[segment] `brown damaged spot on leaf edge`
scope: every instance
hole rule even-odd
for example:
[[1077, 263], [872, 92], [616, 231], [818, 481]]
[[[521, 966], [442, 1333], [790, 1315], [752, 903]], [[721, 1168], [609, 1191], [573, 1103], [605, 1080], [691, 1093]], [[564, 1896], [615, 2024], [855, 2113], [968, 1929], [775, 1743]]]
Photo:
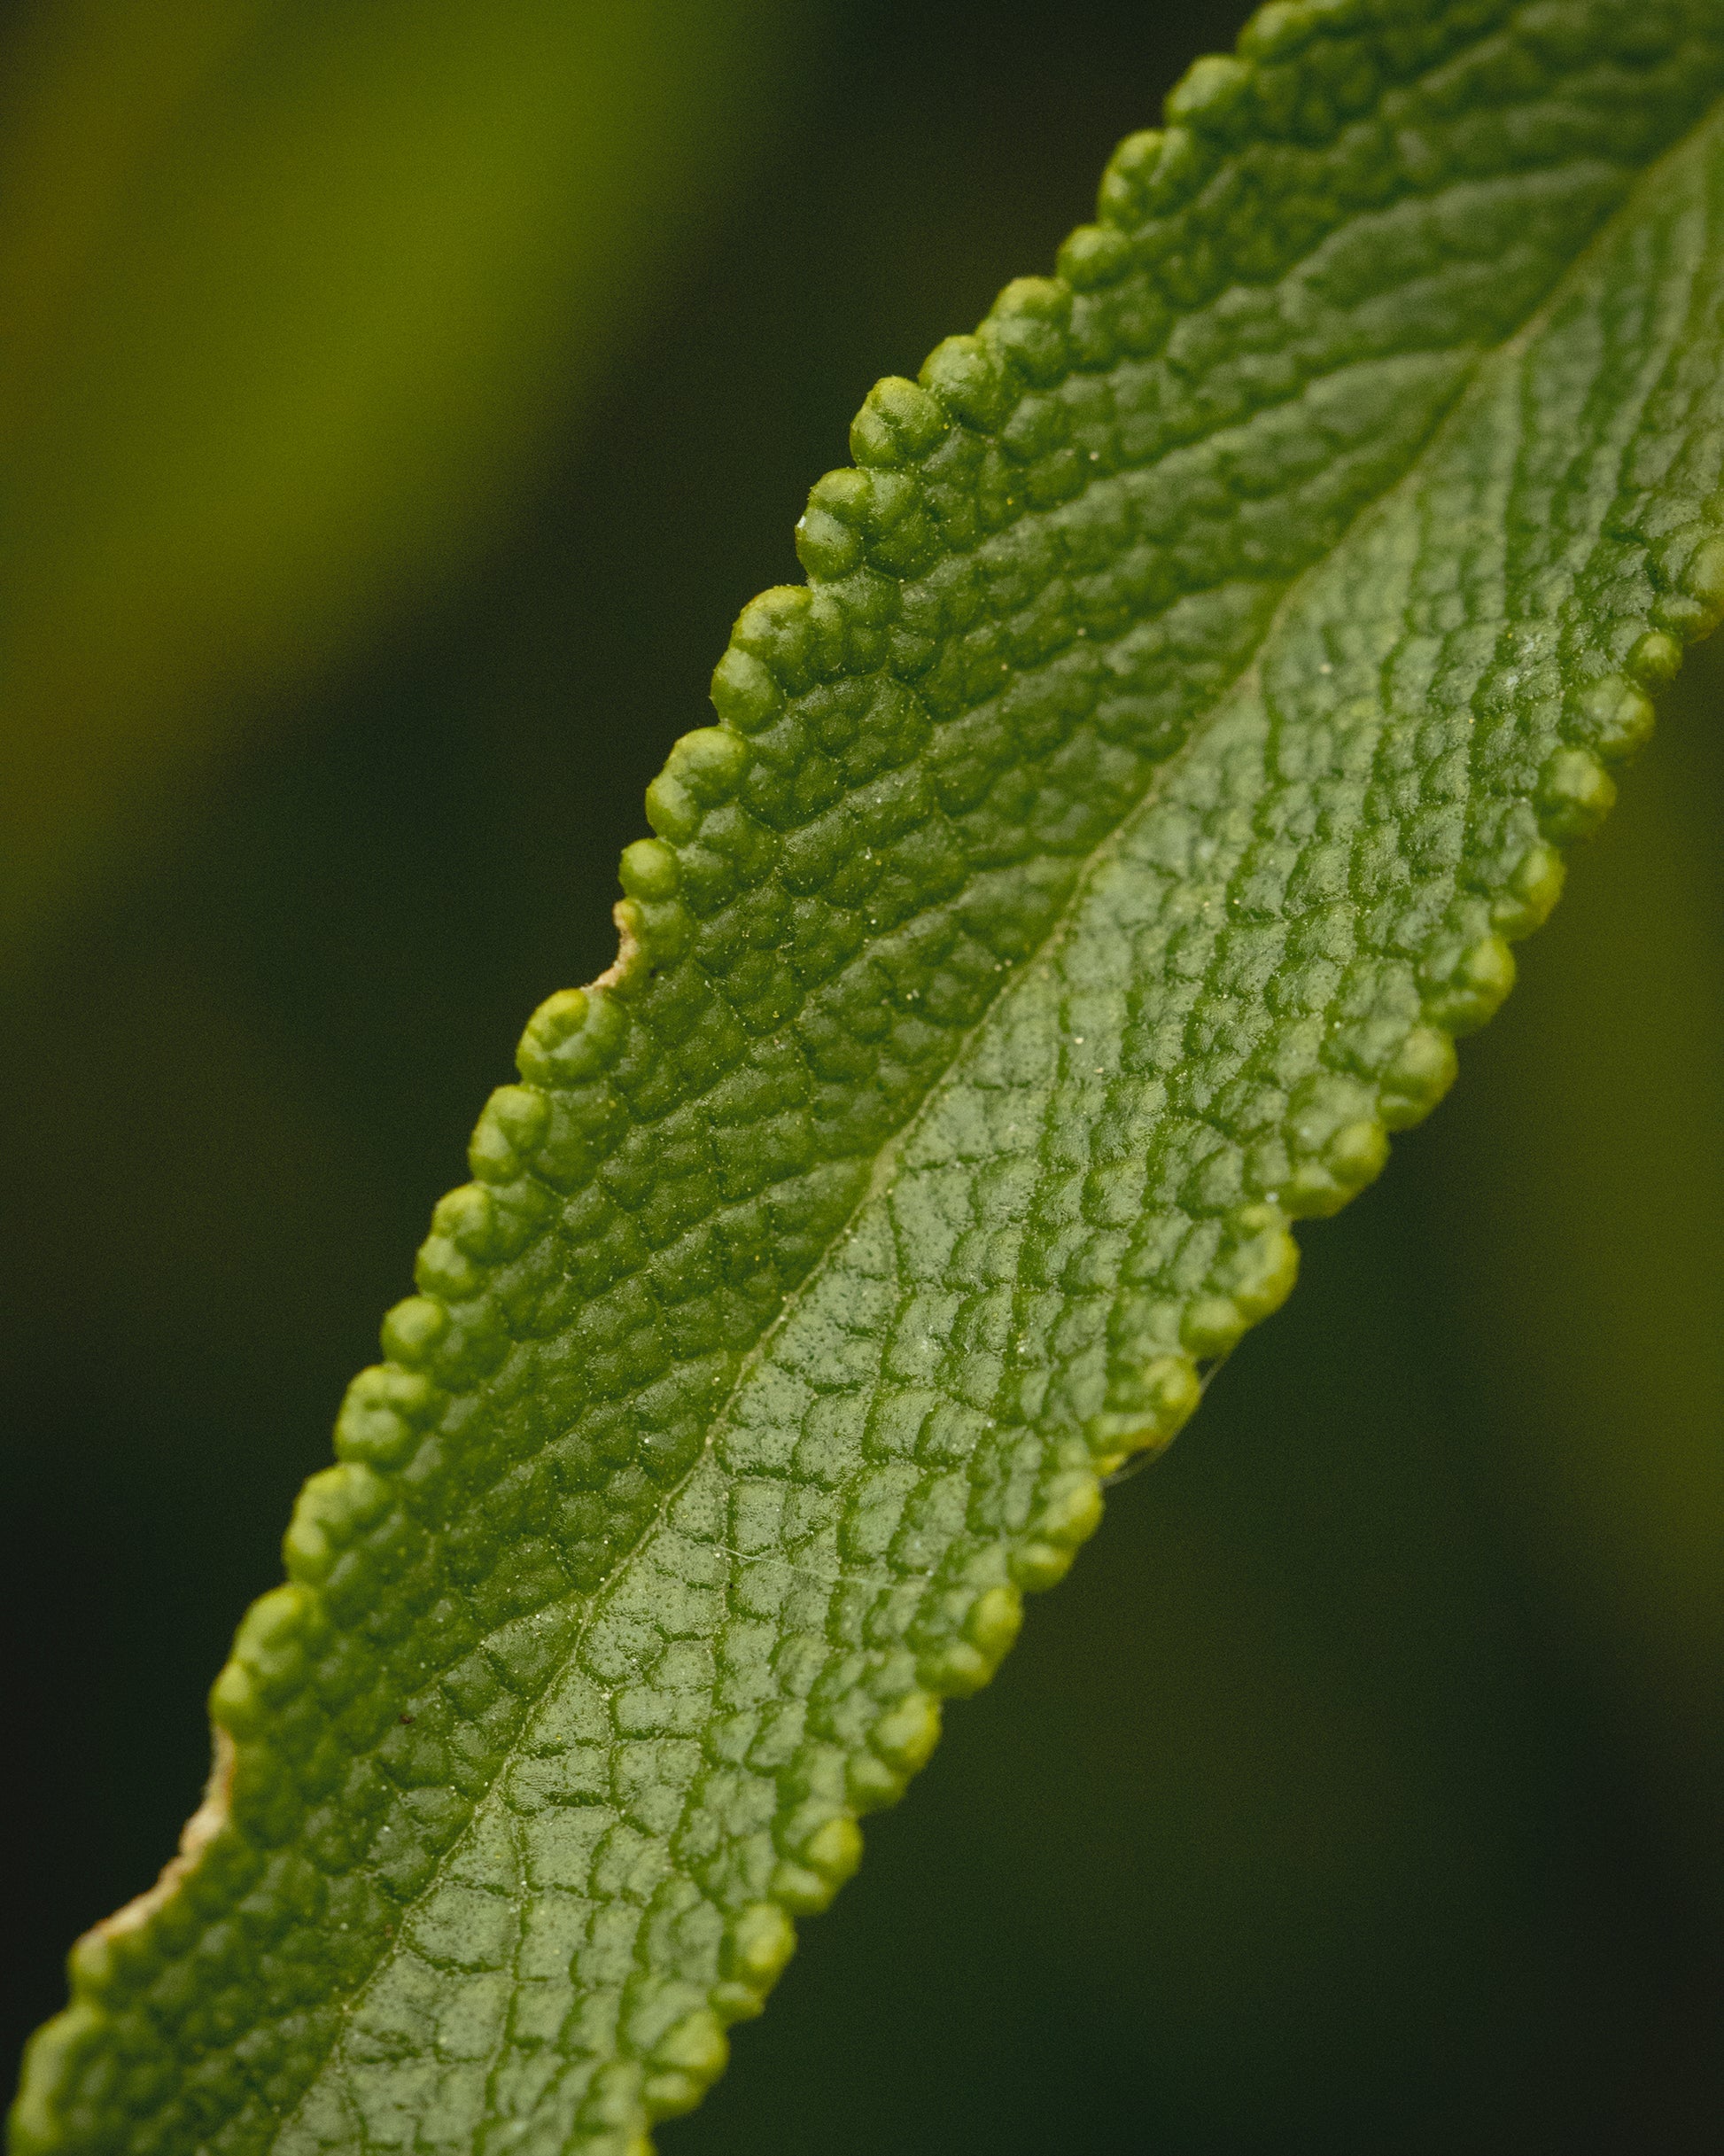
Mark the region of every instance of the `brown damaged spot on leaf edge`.
[[87, 1931], [79, 1943], [102, 1942], [142, 1928], [173, 1896], [205, 1850], [229, 1822], [231, 1791], [236, 1755], [234, 1741], [224, 1728], [214, 1725], [211, 1770], [200, 1804], [182, 1827], [177, 1852], [163, 1868], [154, 1884]]

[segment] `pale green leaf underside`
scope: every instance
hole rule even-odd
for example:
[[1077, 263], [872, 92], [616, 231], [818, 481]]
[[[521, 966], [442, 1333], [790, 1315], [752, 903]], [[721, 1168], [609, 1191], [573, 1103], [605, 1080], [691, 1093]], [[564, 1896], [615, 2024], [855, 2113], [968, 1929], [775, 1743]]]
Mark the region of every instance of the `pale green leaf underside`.
[[812, 587], [755, 603], [714, 681], [722, 725], [681, 743], [648, 800], [659, 835], [625, 857], [624, 957], [603, 985], [546, 1005], [475, 1139], [475, 1183], [440, 1207], [415, 1298], [384, 1329], [390, 1365], [357, 1381], [337, 1435], [344, 1465], [310, 1484], [287, 1541], [290, 1583], [253, 1608], [215, 1691], [218, 1776], [181, 1870], [74, 1954], [74, 2005], [35, 2042], [13, 2129], [19, 2151], [641, 2151], [650, 2121], [695, 2102], [790, 1950], [789, 1916], [822, 1907], [859, 1855], [856, 1815], [897, 1795], [938, 1733], [938, 1699], [983, 1683], [1016, 1631], [1022, 1590], [1052, 1584], [1099, 1517], [1101, 1476], [1177, 1428], [1209, 1367], [1293, 1283], [1292, 1218], [1343, 1203], [1453, 1074], [1452, 1037], [1488, 1017], [1561, 883], [1560, 846], [1599, 820], [1685, 644], [1724, 614], [1724, 0], [1345, 0], [1274, 7], [1175, 94], [1169, 135], [1124, 144], [1056, 280], [1012, 286], [987, 326], [871, 399], [853, 438], [864, 470], [822, 481], [800, 533]]

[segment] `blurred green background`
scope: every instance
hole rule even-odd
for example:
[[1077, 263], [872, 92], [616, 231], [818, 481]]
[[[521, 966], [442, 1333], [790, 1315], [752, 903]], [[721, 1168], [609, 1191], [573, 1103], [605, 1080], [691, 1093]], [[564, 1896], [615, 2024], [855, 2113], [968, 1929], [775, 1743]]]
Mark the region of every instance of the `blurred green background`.
[[[915, 365], [1088, 214], [1102, 160], [1197, 52], [1230, 42], [1245, 11], [1192, 0], [1026, 6], [918, 0], [39, 0], [0, 12], [0, 1029], [8, 1165], [0, 1202], [0, 1550], [7, 1778], [17, 1802], [4, 1969], [8, 2046], [58, 2004], [70, 1937], [154, 1876], [206, 1771], [203, 1693], [245, 1600], [277, 1577], [276, 1539], [333, 1417], [532, 1004], [608, 963], [616, 856], [744, 600], [796, 572], [790, 525], [874, 377]], [[1234, 1359], [1168, 1461], [1118, 1491], [1102, 1533], [985, 1695], [951, 1713], [943, 1750], [800, 1957], [704, 2112], [664, 2131], [666, 2152], [1518, 2150], [1713, 2150], [1724, 2106], [1724, 652], [1697, 664], [1496, 1025], [1465, 1050], [1460, 1091], [1349, 1214], [1309, 1232], [1301, 1292]]]

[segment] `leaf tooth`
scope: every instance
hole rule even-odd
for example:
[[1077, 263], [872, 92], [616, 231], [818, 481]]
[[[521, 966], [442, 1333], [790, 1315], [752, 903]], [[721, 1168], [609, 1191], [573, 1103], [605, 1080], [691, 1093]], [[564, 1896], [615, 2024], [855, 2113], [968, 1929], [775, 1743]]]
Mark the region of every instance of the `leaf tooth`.
[[899, 1801], [907, 1787], [906, 1778], [868, 1752], [857, 1752], [847, 1760], [845, 1767], [845, 1793], [858, 1815], [889, 1808]]
[[678, 896], [684, 884], [683, 863], [674, 848], [657, 838], [635, 842], [625, 850], [619, 867], [619, 879], [626, 895], [613, 910], [619, 934], [619, 954], [606, 979], [618, 993], [639, 993], [661, 972], [684, 956], [695, 935], [695, 917]]
[[931, 1692], [914, 1687], [904, 1693], [876, 1721], [867, 1735], [870, 1747], [888, 1764], [907, 1778], [920, 1771], [931, 1756], [941, 1736], [942, 1722], [939, 1698]]
[[[512, 1184], [494, 1186], [468, 1184], [450, 1193], [433, 1215], [433, 1233], [419, 1253], [416, 1274], [421, 1289], [451, 1304], [491, 1296], [514, 1275], [501, 1272], [538, 1243], [557, 1208], [550, 1176], [523, 1176]], [[559, 1099], [555, 1123], [571, 1122], [568, 1095]], [[581, 1089], [591, 1094], [610, 1089], [594, 1086]], [[555, 1150], [554, 1135], [546, 1154]]]
[[[768, 666], [781, 689], [796, 695], [815, 684], [815, 636], [811, 616], [812, 595], [804, 585], [773, 587], [742, 609], [733, 629], [732, 645]], [[648, 814], [662, 836], [675, 838], [682, 835], [664, 829], [653, 812], [653, 789], [648, 789]]]
[[1586, 749], [1570, 746], [1554, 750], [1541, 768], [1536, 796], [1541, 826], [1551, 837], [1566, 842], [1591, 836], [1602, 824], [1616, 800], [1617, 788], [1597, 757]]
[[1517, 970], [1512, 953], [1503, 937], [1494, 933], [1466, 940], [1453, 938], [1438, 943], [1421, 975], [1425, 1016], [1456, 1038], [1478, 1030], [1493, 1016], [1512, 988]]
[[775, 676], [763, 659], [733, 642], [713, 672], [711, 687], [711, 698], [722, 723], [746, 736], [757, 735], [772, 727], [784, 712], [784, 695]]
[[1528, 846], [1508, 876], [1503, 889], [1491, 904], [1491, 925], [1506, 938], [1517, 941], [1534, 932], [1546, 922], [1565, 886], [1566, 869], [1561, 853], [1556, 846], [1540, 842]]
[[1651, 610], [1656, 623], [1690, 643], [1710, 634], [1724, 619], [1724, 541], [1712, 535], [1710, 524], [1695, 524], [1670, 533], [1652, 549], [1651, 564], [1656, 580], [1663, 588]]
[[1072, 305], [1071, 289], [1060, 278], [1037, 277], [1015, 278], [1003, 289], [976, 335], [1006, 366], [1036, 388], [1053, 387], [1070, 370], [1069, 325]]
[[1198, 59], [1167, 95], [1164, 110], [1169, 125], [1188, 127], [1228, 141], [1252, 119], [1255, 71], [1249, 62], [1229, 55], [1208, 55]]
[[970, 1598], [952, 1634], [921, 1654], [917, 1665], [919, 1677], [931, 1692], [949, 1696], [968, 1696], [989, 1682], [1018, 1635], [1022, 1617], [1021, 1589], [1014, 1581], [992, 1584]]
[[1013, 1577], [1026, 1592], [1043, 1592], [1058, 1584], [1070, 1569], [1076, 1554], [1072, 1548], [1033, 1536], [1025, 1538], [1014, 1546], [1009, 1561]]
[[423, 1292], [450, 1304], [470, 1302], [484, 1291], [488, 1270], [461, 1249], [449, 1235], [433, 1233], [421, 1246], [415, 1262], [415, 1281]]
[[494, 1089], [479, 1117], [469, 1148], [469, 1164], [475, 1178], [493, 1184], [513, 1184], [525, 1173], [527, 1163], [543, 1135], [549, 1106], [545, 1093], [536, 1086], [509, 1086]]
[[1098, 193], [1098, 215], [1102, 223], [1124, 231], [1140, 225], [1149, 213], [1149, 189], [1161, 160], [1164, 137], [1161, 130], [1143, 129], [1129, 135], [1118, 144], [1104, 170]]
[[648, 2058], [649, 2069], [641, 2087], [641, 2100], [653, 2119], [679, 2116], [695, 2108], [729, 2061], [729, 2044], [719, 2015], [707, 2007], [684, 2014], [659, 2040]]
[[1021, 1592], [1013, 1584], [998, 1583], [984, 1588], [975, 1601], [964, 1623], [967, 1638], [996, 1668], [1018, 1638], [1022, 1620], [1022, 1604]]
[[1083, 1431], [1099, 1475], [1112, 1475], [1134, 1453], [1158, 1453], [1171, 1443], [1200, 1402], [1202, 1385], [1194, 1362], [1188, 1354], [1165, 1351], [1109, 1371], [1106, 1408], [1086, 1420]]
[[951, 422], [939, 401], [925, 387], [901, 377], [886, 377], [873, 387], [850, 427], [850, 449], [859, 466], [892, 468], [917, 462], [936, 449], [951, 431]]
[[339, 1456], [384, 1469], [400, 1467], [415, 1448], [423, 1431], [440, 1412], [446, 1398], [422, 1373], [384, 1364], [361, 1370], [348, 1387], [336, 1426], [336, 1444]]
[[783, 1856], [773, 1871], [771, 1888], [773, 1898], [794, 1914], [814, 1914], [823, 1911], [859, 1865], [864, 1847], [860, 1827], [848, 1813], [827, 1811], [812, 1824], [805, 1816], [810, 1807], [802, 1807], [777, 1829], [776, 1838]]
[[[1599, 757], [1609, 762], [1625, 762], [1636, 753], [1650, 737], [1655, 722], [1655, 706], [1644, 689], [1623, 674], [1612, 673], [1588, 683], [1573, 697], [1570, 707], [1571, 728]], [[1650, 634], [1639, 639], [1633, 650], [1639, 651], [1654, 640]], [[1658, 657], [1662, 659], [1661, 646], [1673, 641], [1658, 633]]]
[[1651, 688], [1665, 688], [1676, 678], [1682, 661], [1682, 650], [1678, 641], [1661, 630], [1651, 630], [1640, 636], [1630, 648], [1626, 663], [1629, 672], [1641, 682]]
[[861, 471], [843, 470], [827, 474], [811, 489], [806, 510], [795, 528], [795, 541], [799, 560], [812, 580], [838, 580], [862, 564], [866, 548], [865, 531], [870, 490], [868, 475]]
[[389, 1485], [375, 1469], [361, 1461], [343, 1461], [308, 1478], [301, 1491], [283, 1542], [284, 1561], [291, 1578], [315, 1586], [326, 1579], [339, 1552], [384, 1515], [392, 1506]]
[[1303, 0], [1267, 0], [1267, 4], [1261, 6], [1241, 30], [1238, 42], [1239, 50], [1246, 58], [1260, 61], [1284, 61], [1291, 58], [1322, 34], [1324, 26], [1322, 17]]
[[751, 759], [748, 743], [732, 728], [706, 726], [682, 736], [672, 747], [665, 767], [683, 790], [704, 809], [717, 808], [733, 798], [742, 782]]
[[385, 1357], [407, 1369], [423, 1369], [451, 1389], [463, 1389], [492, 1373], [507, 1354], [510, 1343], [501, 1316], [487, 1298], [478, 1298], [462, 1308], [459, 1317], [438, 1297], [419, 1295], [399, 1303], [386, 1316], [381, 1333]]
[[1682, 575], [1683, 589], [1697, 612], [1688, 627], [1691, 641], [1711, 634], [1724, 620], [1724, 542], [1706, 531], [1689, 558]]
[[230, 1656], [212, 1685], [207, 1700], [212, 1722], [234, 1740], [243, 1741], [260, 1734], [265, 1724], [267, 1709], [250, 1671]]
[[657, 836], [678, 844], [687, 844], [697, 835], [701, 821], [700, 806], [668, 770], [661, 773], [647, 789], [645, 806], [648, 821]]
[[[921, 489], [913, 476], [893, 469], [845, 469], [827, 474], [810, 492], [807, 510], [795, 530], [799, 559], [815, 583], [845, 582], [846, 642], [866, 645], [868, 635], [897, 613], [894, 577], [909, 573], [924, 562], [933, 539], [933, 529], [922, 509]], [[889, 570], [888, 577], [858, 578], [856, 573], [869, 561]], [[844, 656], [866, 666], [878, 656], [868, 649], [857, 649]]]
[[1387, 1134], [1384, 1125], [1371, 1117], [1362, 1117], [1340, 1128], [1326, 1144], [1319, 1159], [1300, 1164], [1282, 1196], [1289, 1212], [1304, 1217], [1324, 1217], [1338, 1210], [1379, 1175], [1387, 1160]]
[[602, 986], [558, 992], [540, 1004], [529, 1021], [517, 1049], [516, 1062], [524, 1079], [547, 1089], [563, 1088], [595, 1078], [616, 1061], [626, 1036], [628, 1022], [624, 1010]]
[[1115, 225], [1092, 224], [1077, 227], [1062, 244], [1057, 259], [1060, 274], [1077, 293], [1099, 292], [1118, 283], [1132, 268], [1131, 245]]
[[449, 1312], [442, 1303], [432, 1297], [418, 1296], [400, 1300], [386, 1315], [381, 1329], [382, 1346], [389, 1360], [411, 1372], [426, 1366], [449, 1329]]
[[680, 885], [680, 872], [676, 850], [660, 839], [645, 839], [633, 842], [623, 851], [618, 875], [625, 892], [633, 899], [649, 903], [667, 901], [676, 897]]
[[1284, 1132], [1290, 1167], [1288, 1179], [1277, 1195], [1281, 1205], [1294, 1217], [1328, 1217], [1340, 1208], [1379, 1174], [1387, 1158], [1387, 1134], [1379, 1117], [1373, 1088], [1357, 1079], [1328, 1070], [1312, 1073], [1301, 1082], [1290, 1098]]
[[759, 1901], [746, 1904], [727, 1921], [719, 1953], [720, 1979], [712, 1994], [714, 2009], [730, 2021], [754, 2017], [762, 2011], [769, 1994], [796, 1950], [796, 1930], [785, 1911], [773, 1901]]
[[242, 1670], [256, 1694], [276, 1707], [302, 1687], [307, 1670], [312, 1633], [315, 1628], [315, 1601], [310, 1591], [301, 1584], [290, 1582], [267, 1592], [252, 1603], [237, 1631], [229, 1662]]
[[1426, 1117], [1449, 1090], [1458, 1071], [1452, 1039], [1438, 1027], [1422, 1024], [1410, 1028], [1397, 1052], [1386, 1066], [1379, 1082], [1378, 1111], [1386, 1127], [1392, 1130], [1408, 1127]]
[[1008, 376], [997, 354], [976, 335], [960, 335], [946, 339], [929, 354], [921, 370], [921, 382], [957, 419], [978, 432], [988, 432], [1003, 422], [1012, 407], [1013, 393]]
[[643, 2074], [639, 2061], [617, 2059], [602, 2065], [594, 2074], [577, 2114], [577, 2133], [574, 2144], [584, 2156], [652, 2156], [652, 2144], [648, 2136], [638, 2128]]
[[1030, 1520], [1026, 1540], [1044, 1543], [1070, 1553], [1092, 1536], [1102, 1517], [1103, 1501], [1099, 1480], [1091, 1470], [1065, 1468], [1051, 1478], [1041, 1503]]
[[1175, 125], [1161, 132], [1157, 156], [1138, 183], [1142, 214], [1145, 220], [1166, 218], [1186, 206], [1213, 174], [1221, 158], [1221, 146], [1189, 126]]
[[1230, 1351], [1247, 1328], [1247, 1323], [1232, 1297], [1212, 1294], [1194, 1297], [1188, 1303], [1181, 1322], [1181, 1336], [1184, 1345], [1193, 1355], [1206, 1360], [1218, 1359]]

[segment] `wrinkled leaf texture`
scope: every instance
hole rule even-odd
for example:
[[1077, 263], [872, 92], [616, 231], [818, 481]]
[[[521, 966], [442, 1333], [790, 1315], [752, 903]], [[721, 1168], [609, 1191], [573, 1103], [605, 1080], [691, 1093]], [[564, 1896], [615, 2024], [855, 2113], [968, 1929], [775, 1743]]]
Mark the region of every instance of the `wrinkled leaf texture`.
[[1018, 1629], [1023, 1592], [1057, 1581], [1099, 1518], [1103, 1479], [1174, 1435], [1215, 1364], [1293, 1285], [1292, 1220], [1340, 1206], [1451, 1080], [1454, 1039], [1489, 1017], [1563, 882], [1563, 848], [1600, 821], [1685, 647], [1724, 615], [1724, 0], [1288, 0], [1174, 90], [1165, 129], [1122, 144], [1055, 277], [1008, 285], [982, 329], [874, 391], [797, 531], [807, 580], [747, 607], [713, 681], [719, 723], [681, 740], [647, 800], [656, 835], [625, 852], [617, 964], [538, 1010], [419, 1258], [419, 1295], [394, 1310], [285, 1538], [288, 1580], [250, 1610], [212, 1696], [217, 1754], [208, 1795], [161, 1883], [74, 1950], [72, 2005], [35, 2040], [12, 2127], [17, 2152], [645, 2152], [652, 2121], [694, 2105], [792, 1951], [794, 1918], [823, 1908], [860, 1856], [859, 1814], [897, 1799], [936, 1740], [942, 1700], [985, 1683]]

